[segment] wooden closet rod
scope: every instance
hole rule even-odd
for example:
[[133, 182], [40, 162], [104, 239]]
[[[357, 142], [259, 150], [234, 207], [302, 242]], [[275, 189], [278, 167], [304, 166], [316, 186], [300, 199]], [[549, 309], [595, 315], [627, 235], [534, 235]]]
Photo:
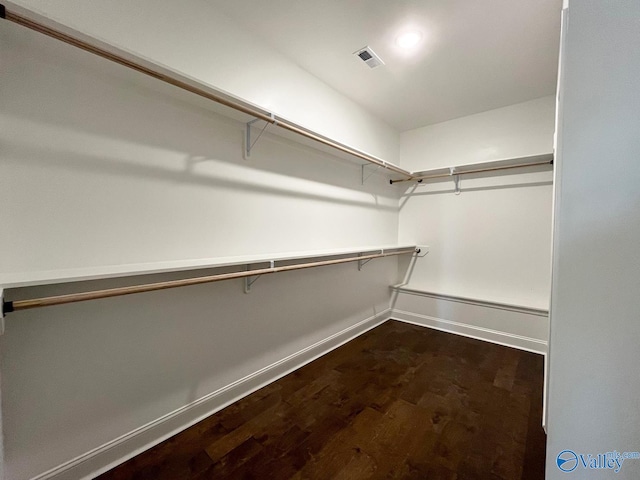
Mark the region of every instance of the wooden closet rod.
[[269, 112], [263, 111], [256, 107], [233, 98], [216, 92], [213, 88], [203, 85], [199, 87], [194, 81], [177, 73], [155, 67], [149, 62], [140, 61], [135, 55], [123, 52], [115, 47], [104, 48], [87, 40], [68, 34], [30, 18], [8, 10], [4, 5], [0, 4], [0, 17], [71, 45], [159, 80], [213, 101], [262, 120], [310, 139], [361, 159], [370, 163], [410, 178], [412, 178], [411, 172], [380, 159], [306, 129]]
[[390, 184], [412, 181], [422, 182], [422, 180], [429, 179], [442, 178], [468, 174], [487, 172], [494, 171], [528, 167], [546, 165], [553, 165], [553, 159], [540, 162], [525, 163], [514, 165], [491, 167], [471, 170], [457, 171], [447, 173], [428, 175], [416, 175], [412, 178], [408, 179], [390, 180]]
[[407, 254], [416, 252], [416, 247], [399, 249], [391, 252], [382, 251], [379, 253], [345, 258], [266, 268], [192, 278], [108, 289], [24, 300], [3, 302], [2, 309], [4, 315], [11, 312], [30, 309], [85, 301], [167, 289], [209, 283], [226, 280], [283, 272], [367, 260], [391, 256]]

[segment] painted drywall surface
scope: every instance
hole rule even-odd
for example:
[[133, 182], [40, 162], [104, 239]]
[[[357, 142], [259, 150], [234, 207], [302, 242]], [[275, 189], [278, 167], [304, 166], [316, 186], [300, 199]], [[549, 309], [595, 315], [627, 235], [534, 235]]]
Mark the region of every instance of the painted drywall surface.
[[[429, 245], [429, 254], [417, 262], [406, 280], [411, 287], [431, 292], [547, 309], [550, 291], [550, 269], [552, 174], [549, 168], [534, 167], [528, 170], [473, 177], [465, 176], [460, 179], [461, 195], [453, 195], [453, 181], [447, 180], [410, 186], [402, 199], [399, 226], [399, 240]], [[500, 158], [525, 156], [551, 152], [554, 124], [554, 98], [545, 98], [448, 122], [405, 133], [402, 137], [402, 165], [415, 171]]]
[[538, 99], [405, 132], [401, 133], [401, 163], [404, 168], [414, 171], [468, 164], [551, 152], [554, 128], [555, 96], [547, 96]]
[[168, 0], [89, 2], [78, 0], [64, 0], [53, 3], [45, 0], [19, 0], [8, 4], [26, 8], [62, 24], [170, 67], [268, 109], [281, 116], [313, 130], [391, 162], [397, 162], [399, 142], [397, 131], [266, 45], [250, 32], [242, 29], [228, 17], [204, 0], [181, 1], [179, 5]]
[[[388, 308], [388, 285], [395, 280], [395, 260], [386, 259], [369, 263], [361, 273], [354, 264], [266, 276], [257, 280], [248, 296], [243, 293], [241, 280], [13, 314], [8, 320], [7, 331], [0, 341], [3, 366], [3, 399], [7, 479], [25, 479], [47, 470], [159, 418], [243, 377]], [[55, 290], [38, 289], [37, 293], [49, 293]], [[29, 295], [35, 293], [33, 289], [20, 294]]]
[[[358, 165], [266, 133], [247, 162], [242, 157], [243, 125], [168, 93], [122, 68], [14, 25], [0, 21], [3, 79], [0, 85], [0, 211], [3, 226], [0, 237], [3, 272], [169, 260], [396, 243], [398, 198], [384, 178], [374, 176], [362, 187]], [[97, 447], [317, 341], [388, 308], [390, 296], [388, 285], [396, 280], [397, 262], [391, 258], [368, 263], [360, 273], [354, 264], [262, 277], [246, 296], [239, 281], [160, 292], [12, 314], [0, 342], [6, 476], [12, 479], [28, 478]], [[62, 286], [11, 292], [23, 296], [56, 293], [68, 287]], [[116, 281], [102, 281], [96, 286], [110, 286]]]
[[1, 104], [2, 176], [3, 229], [0, 238], [5, 258], [1, 266], [4, 272], [130, 263], [348, 247], [396, 242], [397, 195], [381, 177], [372, 177], [365, 186], [360, 185], [360, 166], [265, 133], [254, 149], [250, 161], [242, 159], [243, 125], [146, 88], [153, 80], [134, 83], [139, 76], [67, 46], [3, 22], [4, 63]]
[[536, 313], [503, 307], [479, 305], [474, 303], [433, 297], [416, 292], [399, 291], [394, 294], [392, 302], [392, 318], [472, 337], [540, 353], [546, 353], [548, 333], [548, 316]]
[[[628, 46], [640, 44], [640, 4], [633, 0], [597, 1], [569, 1], [560, 91], [562, 103], [558, 156], [560, 182], [557, 186], [549, 371], [547, 478], [551, 480], [568, 476], [557, 467], [558, 453], [567, 449], [584, 456], [615, 452], [640, 452], [640, 377], [637, 370], [640, 334], [638, 286], [640, 282], [640, 170], [638, 162], [640, 155], [640, 87], [640, 59], [637, 50]], [[573, 474], [576, 478], [605, 478], [636, 479], [640, 477], [640, 460], [625, 460], [619, 472], [585, 469], [579, 458]], [[566, 468], [573, 466], [574, 462], [563, 464]]]

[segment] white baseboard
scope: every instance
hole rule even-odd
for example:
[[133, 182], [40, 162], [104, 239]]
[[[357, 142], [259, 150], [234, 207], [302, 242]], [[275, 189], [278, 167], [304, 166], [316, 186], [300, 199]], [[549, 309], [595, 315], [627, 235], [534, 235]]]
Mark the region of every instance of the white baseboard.
[[390, 319], [391, 308], [370, 317], [255, 372], [149, 423], [35, 477], [31, 480], [68, 480], [91, 479], [180, 432], [229, 405], [312, 361]]
[[497, 344], [540, 354], [546, 354], [547, 348], [547, 341], [496, 330], [438, 318], [426, 315], [394, 309], [391, 315], [392, 319], [416, 325], [456, 334]]
[[433, 292], [405, 285], [399, 285], [392, 288], [394, 295], [392, 302], [392, 318], [422, 326], [541, 354], [547, 354], [548, 323], [548, 311], [535, 307]]

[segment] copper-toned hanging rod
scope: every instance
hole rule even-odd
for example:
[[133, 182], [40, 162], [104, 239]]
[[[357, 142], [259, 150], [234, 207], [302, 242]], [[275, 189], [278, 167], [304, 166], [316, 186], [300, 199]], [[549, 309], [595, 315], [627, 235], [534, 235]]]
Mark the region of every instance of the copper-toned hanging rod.
[[454, 170], [447, 173], [428, 175], [416, 175], [412, 178], [408, 179], [390, 180], [390, 184], [412, 181], [416, 181], [420, 182], [426, 179], [431, 179], [453, 177], [461, 175], [486, 172], [503, 170], [536, 166], [549, 165], [553, 165], [553, 159], [540, 162], [525, 163], [513, 165], [491, 167], [479, 169], [459, 171]]
[[175, 72], [166, 71], [146, 65], [136, 59], [135, 55], [121, 51], [115, 47], [110, 46], [108, 50], [96, 44], [61, 31], [30, 18], [11, 11], [0, 5], [0, 17], [71, 45], [159, 80], [236, 110], [260, 119], [305, 137], [399, 174], [412, 179], [411, 173], [395, 165], [313, 132], [277, 116], [234, 98], [216, 93], [214, 89], [208, 86], [204, 88], [197, 86], [196, 82]]
[[4, 302], [2, 306], [3, 314], [28, 309], [66, 304], [113, 297], [202, 284], [234, 279], [296, 270], [361, 261], [391, 256], [415, 253], [416, 249], [412, 247], [392, 251], [345, 258], [266, 268], [177, 280], [91, 291], [25, 300], [18, 300], [10, 302]]
[[186, 83], [186, 82], [163, 73], [152, 69], [101, 48], [32, 20], [5, 9], [5, 18], [8, 20], [91, 53], [162, 81], [221, 104], [242, 112], [256, 117], [266, 121], [273, 122], [272, 118], [267, 114], [232, 101], [222, 96]]

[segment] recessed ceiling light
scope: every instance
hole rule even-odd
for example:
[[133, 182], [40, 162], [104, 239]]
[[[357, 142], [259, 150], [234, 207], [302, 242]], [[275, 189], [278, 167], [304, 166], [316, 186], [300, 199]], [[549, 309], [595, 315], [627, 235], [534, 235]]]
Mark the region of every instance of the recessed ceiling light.
[[397, 37], [396, 42], [398, 46], [404, 49], [411, 49], [418, 45], [422, 38], [422, 33], [418, 31], [408, 31], [403, 33]]

